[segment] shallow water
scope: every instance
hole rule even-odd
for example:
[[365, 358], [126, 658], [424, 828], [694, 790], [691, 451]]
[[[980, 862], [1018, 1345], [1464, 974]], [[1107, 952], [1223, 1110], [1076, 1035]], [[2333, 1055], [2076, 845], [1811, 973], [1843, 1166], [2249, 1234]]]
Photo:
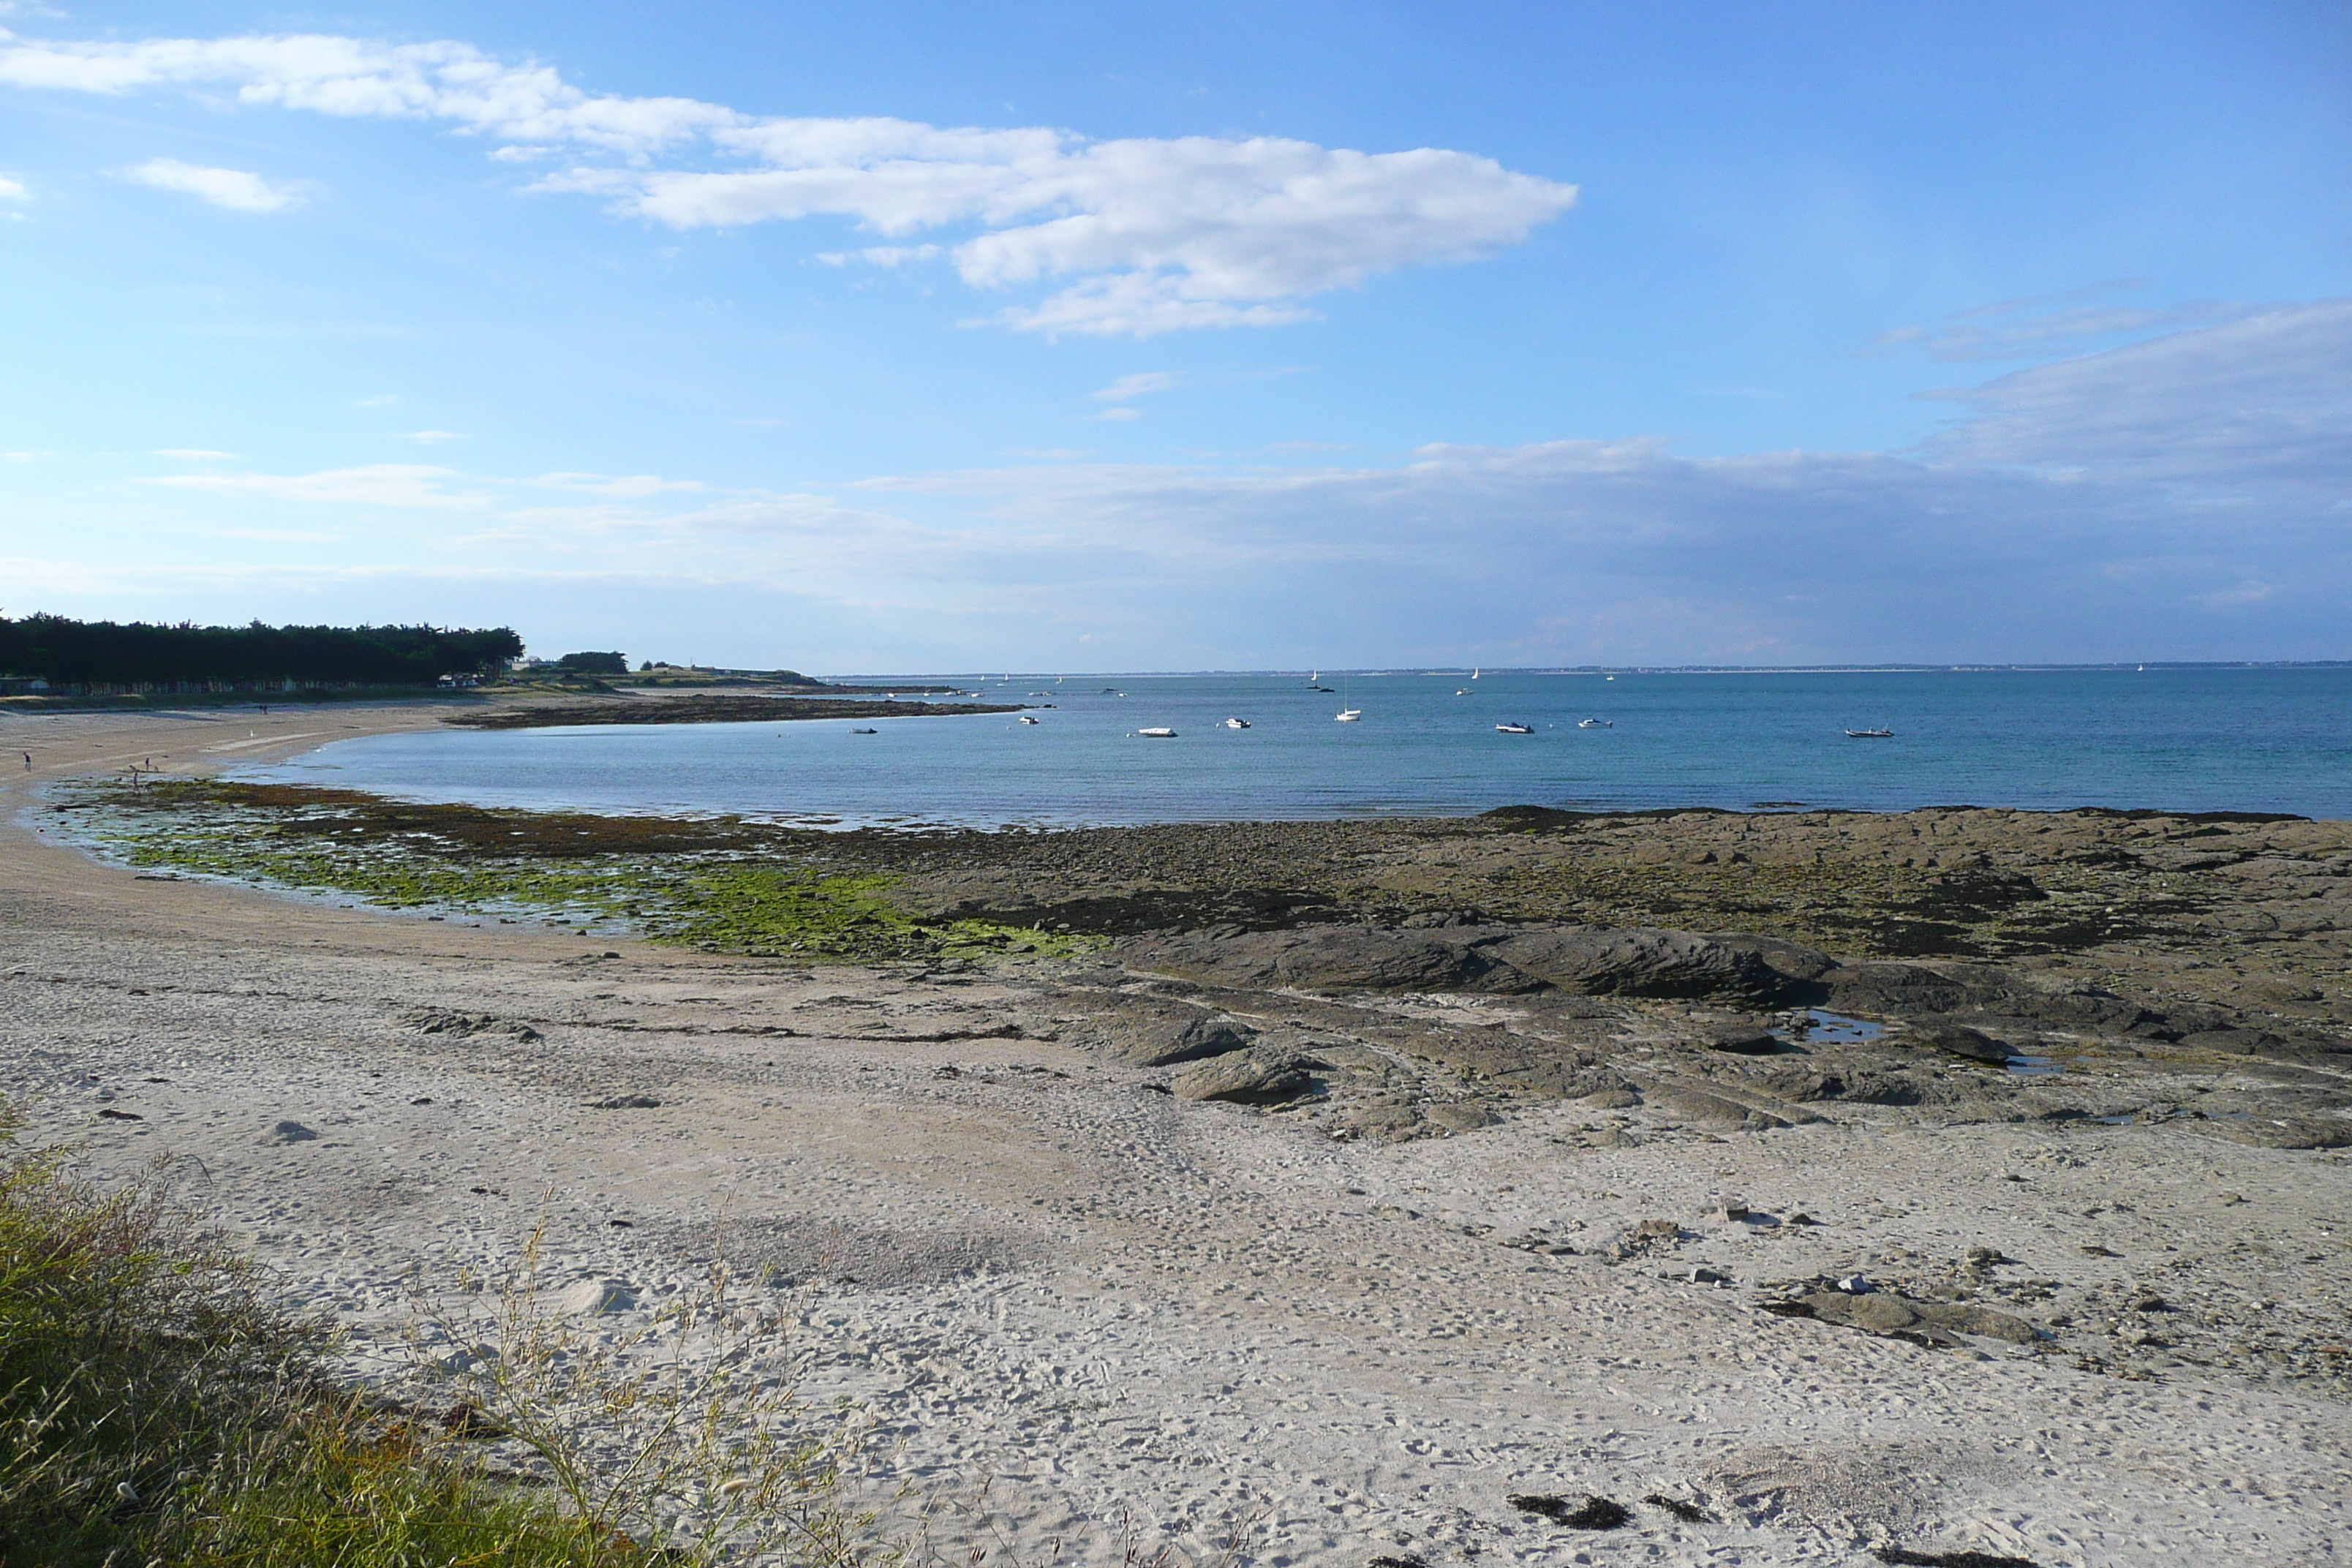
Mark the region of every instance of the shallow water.
[[[415, 798], [611, 811], [729, 812], [829, 824], [1061, 825], [1475, 813], [1511, 803], [1590, 808], [1816, 806], [1888, 810], [1951, 803], [2044, 809], [2092, 805], [2352, 816], [2352, 667], [1696, 675], [1325, 675], [1326, 695], [1297, 676], [1015, 677], [980, 683], [990, 700], [1055, 704], [1027, 726], [1010, 716], [408, 733], [352, 740], [245, 776], [342, 785]], [[1849, 740], [1846, 728], [1891, 728], [1892, 740]], [[1138, 738], [1152, 725], [1175, 729], [1172, 741]], [[1342, 704], [1362, 710], [1360, 722], [1334, 722]], [[1497, 733], [1501, 721], [1529, 723], [1533, 734]]]
[[1808, 1023], [1801, 1039], [1808, 1043], [1825, 1044], [1858, 1043], [1875, 1039], [1885, 1034], [1885, 1026], [1878, 1023], [1816, 1009], [1808, 1009]]

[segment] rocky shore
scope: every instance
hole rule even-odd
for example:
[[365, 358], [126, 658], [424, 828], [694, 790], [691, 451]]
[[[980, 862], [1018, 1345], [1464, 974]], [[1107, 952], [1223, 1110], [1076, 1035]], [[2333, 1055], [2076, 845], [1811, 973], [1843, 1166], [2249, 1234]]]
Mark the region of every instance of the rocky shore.
[[[2347, 1539], [2352, 1289], [2352, 824], [2106, 813], [1568, 815], [1525, 808], [1469, 821], [1231, 825], [1057, 833], [820, 833], [229, 798], [198, 790], [149, 817], [155, 843], [241, 844], [345, 904], [243, 889], [161, 861], [115, 870], [85, 856], [76, 811], [24, 816], [0, 870], [0, 1089], [104, 1171], [166, 1153], [202, 1160], [201, 1200], [354, 1337], [354, 1367], [391, 1367], [415, 1279], [494, 1265], [541, 1223], [553, 1296], [616, 1322], [691, 1284], [718, 1251], [760, 1268], [808, 1387], [869, 1413], [877, 1506], [915, 1487], [935, 1548], [1118, 1563], [1138, 1552], [1272, 1563], [2018, 1562], [2065, 1565], [2327, 1562]], [[252, 742], [97, 716], [50, 722], [36, 783], [102, 771], [108, 758]], [[659, 865], [761, 905], [756, 916], [641, 942]], [[400, 917], [361, 907], [397, 877], [439, 892]], [[534, 888], [576, 896], [601, 879], [627, 896], [529, 912]]]

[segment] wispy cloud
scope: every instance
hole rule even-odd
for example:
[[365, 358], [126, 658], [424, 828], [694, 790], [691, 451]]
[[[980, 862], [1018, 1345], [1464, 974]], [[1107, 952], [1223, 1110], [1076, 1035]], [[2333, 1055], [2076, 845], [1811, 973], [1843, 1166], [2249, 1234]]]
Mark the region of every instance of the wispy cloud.
[[650, 475], [615, 477], [593, 474], [562, 472], [541, 476], [534, 483], [543, 487], [624, 499], [641, 499], [660, 494], [701, 492], [708, 488], [699, 481], [667, 479]]
[[819, 252], [814, 258], [824, 264], [837, 267], [858, 261], [886, 268], [896, 268], [906, 264], [934, 259], [943, 254], [942, 248], [934, 243], [912, 247], [872, 247], [855, 251]]
[[301, 203], [306, 187], [293, 184], [270, 182], [257, 174], [232, 169], [192, 164], [170, 158], [157, 158], [121, 171], [121, 177], [150, 187], [190, 195], [226, 210], [253, 214], [274, 214]]
[[1941, 361], [1955, 363], [2042, 356], [2055, 352], [2078, 352], [2097, 340], [2158, 333], [2221, 321], [2247, 313], [2249, 308], [2214, 300], [2191, 301], [2161, 307], [2139, 307], [2087, 302], [2119, 289], [2139, 286], [2137, 282], [2105, 284], [2062, 294], [2000, 301], [1955, 313], [1937, 326], [1906, 325], [1878, 334], [1869, 353], [1882, 353], [1916, 349]]
[[178, 460], [197, 461], [226, 460], [235, 458], [236, 453], [205, 449], [172, 448], [156, 450], [154, 456]]
[[463, 434], [432, 429], [422, 429], [411, 432], [399, 433], [395, 438], [407, 440], [428, 446], [448, 441], [467, 439]]
[[2256, 311], [2232, 321], [2007, 374], [1979, 386], [1935, 394], [1969, 409], [1969, 416], [1927, 447], [1937, 462], [2026, 466], [2124, 480], [2242, 494], [2258, 490], [2345, 494], [2352, 479], [2352, 299]]
[[1130, 406], [1113, 406], [1084, 417], [1098, 422], [1123, 422], [1135, 420], [1139, 417], [1139, 411]]
[[0, 200], [21, 201], [28, 200], [30, 193], [26, 185], [16, 179], [6, 176], [0, 176]]
[[1176, 384], [1177, 376], [1171, 372], [1144, 372], [1124, 376], [1090, 395], [1094, 399], [1108, 402], [1125, 402], [1138, 396], [1170, 389]]
[[[1022, 451], [992, 468], [872, 477], [826, 493], [737, 493], [667, 477], [566, 473], [495, 479], [408, 465], [287, 475], [193, 473], [147, 482], [218, 499], [224, 523], [326, 531], [361, 505], [334, 570], [468, 575], [485, 582], [600, 582], [683, 607], [754, 591], [832, 608], [857, 637], [965, 656], [1070, 647], [1087, 631], [1105, 654], [1169, 663], [1224, 658], [1437, 658], [1449, 649], [1507, 648], [1513, 662], [2340, 656], [2352, 584], [2352, 300], [2289, 306], [1994, 378], [1954, 392], [1949, 428], [1912, 450], [1686, 457], [1657, 439], [1426, 447], [1401, 461], [1250, 458], [1195, 464], [1118, 464], [1077, 451]], [[0, 579], [43, 584], [100, 566], [0, 563]], [[255, 517], [260, 498], [310, 511]]]
[[450, 469], [412, 465], [373, 465], [300, 475], [236, 474], [206, 473], [157, 477], [142, 482], [180, 489], [221, 494], [259, 495], [286, 500], [434, 510], [477, 510], [488, 508], [489, 500], [483, 492], [449, 489], [446, 483], [458, 477]]
[[110, 95], [163, 89], [232, 89], [238, 103], [354, 117], [437, 121], [495, 142], [494, 155], [563, 162], [531, 188], [600, 195], [625, 213], [676, 228], [724, 227], [823, 215], [849, 217], [894, 243], [930, 229], [978, 230], [959, 240], [869, 247], [859, 258], [886, 267], [943, 253], [975, 289], [1052, 289], [1041, 299], [1005, 306], [992, 320], [1019, 331], [1141, 336], [1190, 328], [1278, 325], [1313, 317], [1306, 300], [1401, 268], [1468, 260], [1515, 244], [1574, 205], [1576, 188], [1467, 153], [1430, 148], [1375, 153], [1272, 137], [1090, 140], [1051, 128], [947, 128], [887, 118], [767, 118], [691, 99], [590, 95], [538, 62], [506, 62], [459, 41], [395, 44], [349, 36], [285, 34], [135, 41], [0, 39], [0, 84]]

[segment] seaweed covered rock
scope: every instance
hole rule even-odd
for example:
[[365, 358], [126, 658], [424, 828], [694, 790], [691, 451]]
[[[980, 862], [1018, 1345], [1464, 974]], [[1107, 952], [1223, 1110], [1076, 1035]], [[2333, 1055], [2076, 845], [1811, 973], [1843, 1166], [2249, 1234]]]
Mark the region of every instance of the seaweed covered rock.
[[1230, 986], [1289, 987], [1325, 991], [1399, 990], [1516, 994], [1554, 988], [1589, 994], [1771, 1002], [1790, 994], [1792, 981], [1753, 947], [1683, 931], [1577, 926], [1457, 926], [1408, 929], [1372, 925], [1319, 924], [1272, 931], [1213, 930], [1178, 932], [1132, 941], [1122, 954], [1136, 967]]

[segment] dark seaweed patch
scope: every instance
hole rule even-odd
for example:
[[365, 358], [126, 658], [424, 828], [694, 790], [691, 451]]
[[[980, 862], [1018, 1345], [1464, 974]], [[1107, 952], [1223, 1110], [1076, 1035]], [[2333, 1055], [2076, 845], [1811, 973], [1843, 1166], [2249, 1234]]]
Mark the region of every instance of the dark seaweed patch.
[[1948, 1552], [1919, 1552], [1886, 1546], [1874, 1553], [1879, 1563], [1915, 1568], [2038, 1568], [2031, 1560], [2016, 1556], [1988, 1553], [1972, 1550]]
[[1698, 1505], [1656, 1493], [1645, 1495], [1643, 1501], [1646, 1504], [1667, 1511], [1679, 1521], [1689, 1523], [1712, 1522], [1712, 1516]]
[[1618, 1529], [1631, 1521], [1631, 1512], [1622, 1505], [1597, 1495], [1588, 1494], [1580, 1504], [1572, 1506], [1565, 1497], [1545, 1494], [1519, 1494], [1507, 1498], [1510, 1504], [1522, 1511], [1536, 1514], [1570, 1530], [1600, 1531]]

